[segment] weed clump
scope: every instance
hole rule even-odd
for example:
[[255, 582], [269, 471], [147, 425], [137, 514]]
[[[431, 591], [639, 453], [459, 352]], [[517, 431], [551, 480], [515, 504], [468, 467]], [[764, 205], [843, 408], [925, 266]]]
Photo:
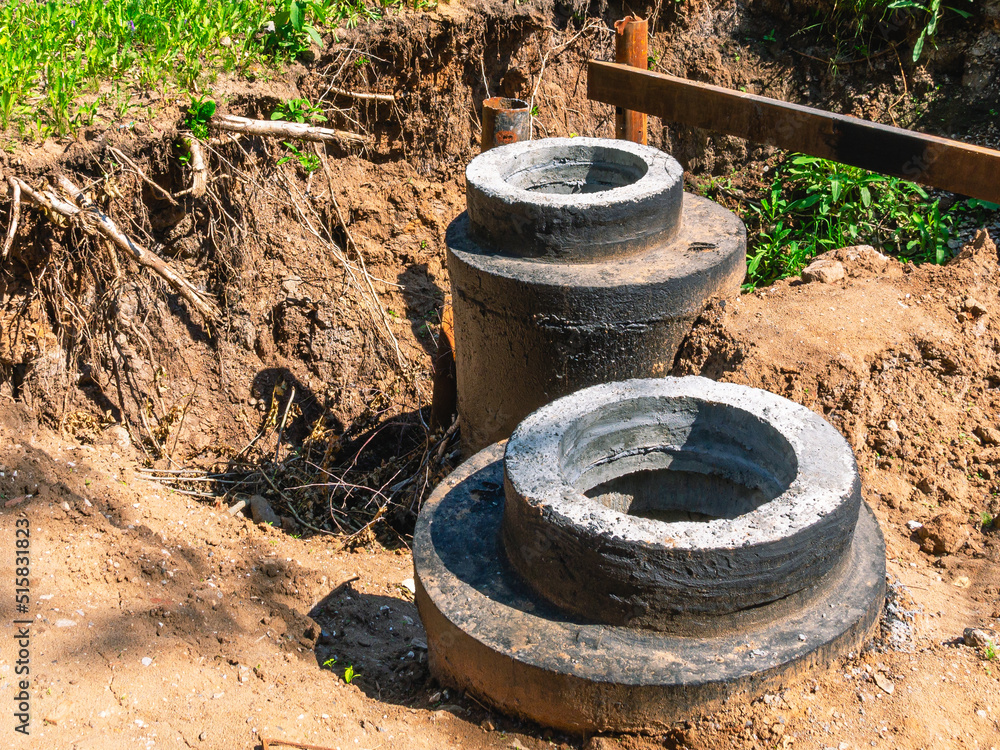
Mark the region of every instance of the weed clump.
[[746, 287], [753, 288], [799, 273], [813, 256], [842, 247], [863, 244], [872, 245], [883, 252], [917, 263], [928, 262], [945, 263], [952, 255], [949, 243], [956, 230], [967, 223], [982, 224], [986, 216], [997, 211], [996, 205], [980, 200], [962, 200], [942, 209], [942, 201], [912, 182], [810, 156], [794, 155], [778, 167], [769, 190], [759, 202], [750, 204], [743, 213], [751, 231]]

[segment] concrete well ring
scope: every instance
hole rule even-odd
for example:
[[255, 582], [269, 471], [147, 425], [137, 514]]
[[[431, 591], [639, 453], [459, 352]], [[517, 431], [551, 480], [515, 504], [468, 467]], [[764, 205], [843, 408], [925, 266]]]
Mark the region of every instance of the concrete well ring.
[[520, 424], [505, 448], [503, 543], [510, 564], [537, 593], [560, 608], [599, 622], [682, 633], [689, 618], [704, 619], [770, 605], [817, 585], [839, 565], [850, 545], [861, 506], [860, 481], [854, 455], [844, 438], [824, 420], [802, 406], [761, 390], [690, 377], [638, 380], [594, 386], [562, 398], [534, 412]]

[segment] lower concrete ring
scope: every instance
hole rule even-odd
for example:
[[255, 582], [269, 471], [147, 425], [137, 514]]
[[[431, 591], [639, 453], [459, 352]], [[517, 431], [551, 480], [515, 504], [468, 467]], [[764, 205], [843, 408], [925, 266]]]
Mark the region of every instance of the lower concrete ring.
[[502, 443], [496, 443], [464, 463], [441, 484], [427, 502], [418, 520], [413, 543], [417, 605], [427, 633], [430, 670], [441, 683], [463, 689], [504, 712], [566, 731], [656, 731], [698, 714], [718, 709], [728, 698], [751, 700], [765, 692], [773, 692], [814, 668], [822, 668], [864, 643], [878, 621], [884, 596], [884, 542], [876, 521], [865, 504], [843, 563], [827, 579], [822, 592], [803, 608], [771, 622], [716, 637], [682, 637], [654, 631], [595, 624], [556, 609], [524, 585], [507, 564], [498, 538], [505, 497], [502, 488]]
[[683, 185], [681, 165], [671, 156], [653, 147], [620, 140], [585, 138], [548, 138], [511, 144], [486, 151], [471, 161], [466, 171], [467, 207], [473, 234], [480, 243], [506, 255], [572, 262], [590, 262], [638, 254], [668, 242], [680, 230]]
[[819, 582], [839, 564], [851, 541], [861, 502], [859, 471], [849, 444], [828, 422], [804, 407], [765, 391], [696, 377], [635, 380], [600, 385], [578, 391], [535, 411], [518, 426], [507, 445], [505, 461], [506, 505], [502, 535], [510, 564], [537, 592], [557, 606], [597, 621], [676, 632], [711, 627], [711, 618], [779, 602]]

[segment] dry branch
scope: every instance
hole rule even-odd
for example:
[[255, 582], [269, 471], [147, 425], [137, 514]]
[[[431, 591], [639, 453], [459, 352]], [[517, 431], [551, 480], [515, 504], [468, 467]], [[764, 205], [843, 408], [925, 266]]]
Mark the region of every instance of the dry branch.
[[390, 103], [394, 103], [396, 99], [395, 95], [365, 92], [358, 92], [331, 86], [328, 90], [337, 96], [363, 101], [377, 101]]
[[59, 185], [74, 203], [67, 203], [50, 191], [37, 191], [21, 179], [14, 178], [23, 193], [34, 202], [52, 212], [70, 218], [81, 217], [85, 225], [95, 230], [133, 258], [136, 262], [160, 276], [197, 310], [206, 321], [213, 322], [218, 318], [218, 312], [213, 304], [203, 299], [197, 289], [169, 266], [160, 258], [134, 242], [119, 230], [112, 219], [99, 210], [73, 183], [61, 174], [58, 178]]
[[114, 147], [109, 147], [109, 151], [118, 159], [133, 169], [137, 176], [153, 190], [161, 195], [173, 205], [175, 206], [179, 205], [173, 195], [168, 191], [147, 177], [140, 167], [136, 163], [120, 150]]
[[209, 120], [209, 126], [219, 130], [270, 137], [298, 139], [317, 142], [334, 142], [345, 141], [350, 143], [365, 144], [368, 140], [363, 136], [354, 133], [293, 122], [256, 120], [230, 115], [218, 115]]
[[21, 188], [16, 178], [10, 177], [8, 179], [12, 187], [11, 217], [6, 238], [0, 255], [0, 259], [6, 259], [7, 256], [12, 246], [17, 229], [19, 218], [21, 202]]
[[276, 739], [262, 738], [262, 744], [263, 750], [269, 750], [274, 747], [281, 746], [295, 748], [298, 750], [332, 750], [332, 748], [299, 743], [280, 739]]

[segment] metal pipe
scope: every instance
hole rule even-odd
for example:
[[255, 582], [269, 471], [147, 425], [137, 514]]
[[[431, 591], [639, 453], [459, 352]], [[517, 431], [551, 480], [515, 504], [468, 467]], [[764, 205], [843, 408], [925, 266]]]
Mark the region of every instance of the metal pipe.
[[530, 140], [531, 113], [528, 103], [522, 100], [499, 97], [493, 97], [483, 101], [481, 151], [485, 152], [497, 146], [523, 141]]
[[[629, 16], [615, 23], [616, 39], [616, 62], [644, 70], [648, 70], [648, 34], [647, 21], [634, 16]], [[627, 140], [642, 144], [647, 144], [647, 114], [616, 107], [616, 138]]]

